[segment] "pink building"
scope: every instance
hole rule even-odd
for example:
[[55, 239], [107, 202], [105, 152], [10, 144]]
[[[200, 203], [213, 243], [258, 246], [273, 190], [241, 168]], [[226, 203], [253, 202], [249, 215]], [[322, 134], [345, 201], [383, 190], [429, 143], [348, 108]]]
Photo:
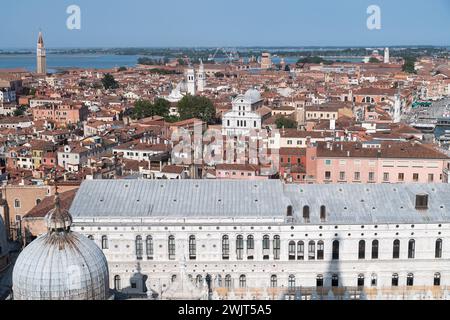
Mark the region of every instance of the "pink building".
[[246, 180], [250, 180], [267, 179], [267, 176], [260, 176], [260, 167], [256, 165], [248, 164], [217, 164], [216, 167], [216, 179], [227, 179]]
[[54, 121], [58, 124], [63, 126], [67, 126], [69, 124], [75, 124], [79, 122], [87, 119], [88, 113], [88, 108], [84, 105], [75, 104], [73, 105], [64, 105], [50, 104], [32, 108], [33, 120], [49, 120]]
[[306, 169], [307, 173], [306, 181], [312, 183], [448, 183], [447, 170], [450, 159], [444, 154], [430, 147], [419, 143], [403, 142], [375, 142], [321, 142], [307, 149]]

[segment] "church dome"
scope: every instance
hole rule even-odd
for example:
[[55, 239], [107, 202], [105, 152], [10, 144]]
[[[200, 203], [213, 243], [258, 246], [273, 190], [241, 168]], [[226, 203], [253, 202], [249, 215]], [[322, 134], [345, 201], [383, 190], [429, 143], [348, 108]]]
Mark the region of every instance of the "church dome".
[[102, 251], [93, 241], [78, 233], [71, 231], [72, 218], [68, 211], [61, 208], [59, 202], [59, 195], [55, 196], [55, 208], [50, 211], [46, 217], [48, 232], [31, 242], [21, 253], [17, 259], [13, 271], [13, 300], [105, 300], [109, 298], [109, 275], [107, 261]]
[[259, 91], [253, 88], [248, 90], [247, 90], [245, 94], [245, 97], [250, 100], [252, 104], [261, 100], [261, 95]]

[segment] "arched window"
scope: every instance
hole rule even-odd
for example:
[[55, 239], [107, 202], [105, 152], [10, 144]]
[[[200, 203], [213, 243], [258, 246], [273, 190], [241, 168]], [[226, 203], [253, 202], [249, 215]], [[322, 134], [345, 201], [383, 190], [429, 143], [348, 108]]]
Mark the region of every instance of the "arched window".
[[319, 274], [318, 276], [317, 274], [316, 281], [316, 286], [319, 287], [323, 287], [323, 275]]
[[377, 240], [373, 240], [372, 243], [372, 251], [371, 255], [372, 259], [378, 259], [378, 253], [379, 241]]
[[371, 286], [376, 287], [377, 285], [377, 276], [376, 274], [372, 274], [371, 277]]
[[441, 280], [441, 274], [439, 273], [435, 273], [434, 276], [434, 286], [440, 286]]
[[88, 239], [93, 240], [94, 240], [94, 239], [93, 235], [88, 235]]
[[137, 260], [142, 260], [143, 252], [143, 248], [142, 237], [139, 235], [138, 235], [135, 240], [135, 246], [136, 256]]
[[36, 205], [39, 205], [40, 204], [42, 200], [38, 198], [36, 200]]
[[175, 238], [172, 234], [168, 239], [168, 250], [169, 260], [175, 260]]
[[435, 258], [442, 258], [442, 239], [437, 239], [435, 245]]
[[176, 275], [172, 275], [171, 280], [171, 282], [174, 282], [175, 281], [177, 276]]
[[21, 207], [21, 203], [19, 199], [15, 199], [14, 202], [14, 207], [16, 208], [20, 208]]
[[273, 248], [274, 260], [279, 260], [280, 258], [280, 249], [281, 245], [280, 241], [280, 237], [279, 235], [275, 235], [273, 241]]
[[332, 244], [332, 259], [335, 260], [339, 260], [339, 242], [338, 240], [334, 240]]
[[326, 209], [325, 205], [322, 205], [320, 208], [320, 218], [321, 222], [325, 222], [326, 220]]
[[310, 210], [309, 206], [305, 205], [303, 208], [303, 217], [305, 222], [309, 222], [310, 220]]
[[398, 259], [400, 254], [400, 240], [396, 239], [395, 241], [394, 239], [393, 246], [393, 259]]
[[360, 240], [359, 242], [358, 249], [358, 259], [365, 259], [365, 242], [364, 240]]
[[265, 260], [269, 259], [270, 241], [270, 237], [268, 235], [264, 235], [263, 238], [263, 247], [262, 245], [263, 253], [263, 259]]
[[114, 276], [114, 290], [119, 291], [121, 290], [121, 277], [119, 275], [115, 275], [117, 276]]
[[310, 241], [308, 244], [308, 259], [310, 260], [314, 260], [315, 258], [315, 243], [314, 241]]
[[217, 287], [220, 287], [218, 288], [222, 287], [222, 277], [221, 275], [217, 275], [216, 282], [217, 280]]
[[291, 241], [289, 242], [288, 251], [288, 259], [291, 260], [295, 260], [296, 258], [296, 246], [295, 241]]
[[102, 238], [102, 249], [108, 249], [108, 239], [106, 235], [103, 235]]
[[153, 260], [153, 240], [152, 236], [148, 235], [146, 239], [146, 249], [147, 259], [149, 260]]
[[229, 239], [228, 235], [224, 235], [222, 238], [222, 256], [223, 260], [228, 260], [229, 258], [229, 250], [230, 248], [229, 243]]
[[413, 286], [414, 284], [414, 275], [411, 273], [410, 272], [407, 276], [407, 286]]
[[298, 241], [297, 246], [297, 260], [304, 260], [304, 242], [302, 241]]
[[203, 280], [202, 275], [197, 275], [196, 279], [196, 283], [197, 287], [201, 287], [203, 284]]
[[241, 275], [239, 279], [239, 287], [242, 288], [246, 288], [246, 277], [245, 275]]
[[236, 259], [238, 260], [242, 260], [243, 258], [244, 242], [243, 237], [242, 235], [238, 235], [236, 239]]
[[252, 235], [248, 235], [247, 238], [247, 259], [249, 260], [253, 260], [254, 250], [254, 236]]
[[323, 260], [324, 256], [324, 242], [320, 240], [319, 242], [318, 240], [317, 247], [317, 260]]
[[359, 274], [358, 277], [357, 282], [357, 286], [360, 287], [364, 287], [364, 274]]
[[288, 282], [288, 288], [291, 289], [295, 288], [295, 284], [296, 280], [295, 279], [295, 275], [291, 275], [293, 274], [289, 275]]
[[276, 288], [277, 286], [277, 277], [276, 275], [272, 275], [270, 281], [270, 287], [272, 288]]
[[194, 235], [191, 235], [189, 238], [189, 259], [191, 260], [195, 260], [196, 258], [196, 239]]
[[248, 235], [247, 238], [247, 249], [248, 251], [253, 250], [254, 250], [254, 236], [252, 235]]
[[392, 276], [392, 285], [393, 287], [397, 287], [399, 282], [399, 280], [398, 282], [399, 277], [397, 273], [394, 273]]
[[410, 239], [408, 243], [408, 258], [410, 259], [414, 259], [415, 257], [415, 241], [414, 239]]
[[232, 287], [232, 282], [231, 275], [227, 274], [225, 277], [225, 287], [229, 289], [233, 288]]
[[332, 287], [338, 287], [339, 285], [339, 278], [337, 274], [333, 274], [332, 277]]

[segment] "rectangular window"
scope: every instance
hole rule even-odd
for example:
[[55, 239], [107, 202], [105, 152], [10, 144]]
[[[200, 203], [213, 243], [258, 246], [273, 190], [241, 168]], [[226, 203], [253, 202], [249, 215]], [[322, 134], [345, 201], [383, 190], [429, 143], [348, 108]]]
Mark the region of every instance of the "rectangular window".
[[360, 181], [360, 172], [355, 172], [354, 175], [354, 180], [356, 181]]
[[325, 174], [325, 180], [331, 180], [331, 172], [330, 171], [326, 171]]
[[373, 172], [369, 172], [369, 181], [371, 182], [375, 181], [375, 173]]
[[331, 165], [331, 160], [325, 160], [325, 165]]
[[404, 173], [399, 173], [398, 176], [398, 180], [399, 182], [403, 182], [404, 180]]
[[339, 179], [340, 181], [344, 181], [345, 179], [345, 172], [340, 172], [339, 175]]
[[434, 174], [428, 174], [428, 182], [430, 183], [434, 182]]
[[413, 173], [413, 180], [414, 182], [418, 182], [419, 178], [419, 174], [417, 173]]
[[383, 173], [383, 181], [385, 182], [389, 182], [389, 173], [385, 173], [387, 172]]

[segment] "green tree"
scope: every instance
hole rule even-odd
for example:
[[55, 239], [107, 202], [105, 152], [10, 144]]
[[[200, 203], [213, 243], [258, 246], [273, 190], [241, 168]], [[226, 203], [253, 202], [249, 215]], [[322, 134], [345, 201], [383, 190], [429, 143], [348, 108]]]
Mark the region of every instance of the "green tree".
[[369, 63], [380, 63], [380, 62], [377, 58], [373, 57], [372, 56], [369, 60]]
[[180, 120], [184, 120], [192, 118], [197, 118], [208, 123], [212, 123], [215, 118], [216, 112], [215, 108], [213, 104], [207, 97], [195, 96], [187, 95], [179, 101], [177, 105], [180, 116]]
[[17, 107], [15, 111], [14, 112], [14, 116], [20, 116], [24, 115], [26, 110], [27, 110], [27, 106], [23, 105], [22, 105], [18, 107]]
[[139, 100], [135, 102], [133, 111], [132, 118], [136, 119], [140, 119], [148, 117], [159, 116], [166, 118], [169, 117], [170, 107], [170, 102], [161, 98], [155, 99], [155, 103], [151, 103], [150, 101], [146, 100]]
[[407, 73], [416, 73], [415, 66], [416, 58], [412, 56], [406, 56], [408, 57], [404, 57], [404, 63], [401, 70]]
[[297, 128], [297, 122], [291, 119], [284, 117], [280, 117], [276, 119], [275, 124], [276, 124], [278, 129], [285, 128]]
[[118, 72], [126, 71], [128, 69], [124, 66], [122, 66], [118, 68]]
[[132, 118], [137, 119], [141, 119], [150, 116], [151, 111], [152, 107], [152, 103], [150, 101], [146, 100], [139, 100], [135, 102], [133, 111], [132, 116]]
[[169, 116], [170, 108], [170, 102], [162, 98], [157, 98], [154, 103], [153, 106], [152, 111], [152, 115], [150, 116], [157, 115], [166, 118]]
[[106, 73], [103, 78], [102, 81], [103, 86], [106, 90], [113, 89], [117, 89], [119, 86], [117, 82], [114, 78], [114, 76], [109, 73]]

